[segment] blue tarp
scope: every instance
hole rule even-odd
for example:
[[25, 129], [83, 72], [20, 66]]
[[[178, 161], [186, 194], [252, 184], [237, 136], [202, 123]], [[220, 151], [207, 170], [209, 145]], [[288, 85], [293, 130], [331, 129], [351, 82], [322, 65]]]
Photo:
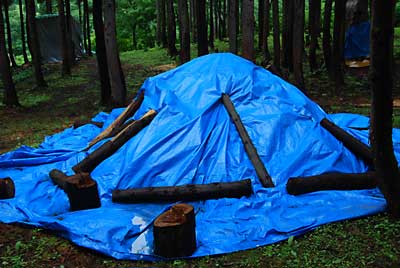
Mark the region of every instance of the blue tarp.
[[345, 50], [344, 55], [345, 59], [354, 59], [366, 57], [370, 55], [370, 22], [368, 21], [362, 23], [350, 26], [347, 31], [345, 37]]
[[[81, 151], [102, 129], [92, 125], [86, 125], [76, 129], [68, 128], [62, 132], [46, 138], [39, 148], [23, 147], [0, 156], [0, 177], [12, 176], [16, 185], [16, 198], [0, 201], [0, 220], [5, 223], [21, 223], [51, 229], [79, 245], [96, 250], [119, 259], [144, 260], [156, 260], [160, 258], [153, 254], [152, 221], [162, 212], [169, 208], [172, 204], [115, 204], [111, 202], [111, 190], [134, 187], [182, 185], [237, 181], [248, 178], [252, 180], [254, 194], [249, 197], [193, 202], [196, 212], [197, 249], [193, 257], [238, 251], [272, 243], [306, 232], [326, 223], [378, 213], [384, 210], [386, 203], [378, 189], [353, 191], [323, 191], [297, 196], [287, 195], [285, 185], [289, 177], [315, 175], [327, 172], [366, 172], [368, 167], [318, 124], [321, 119], [327, 117], [344, 128], [364, 143], [368, 143], [368, 131], [354, 130], [348, 127], [368, 127], [369, 119], [360, 115], [344, 114], [328, 115], [316, 104], [295, 87], [260, 67], [237, 56], [221, 53], [201, 57], [177, 68], [146, 80], [141, 90], [145, 90], [145, 99], [140, 109], [134, 117], [138, 118], [151, 108], [159, 112], [150, 125], [97, 167], [90, 175], [98, 182], [102, 206], [98, 209], [70, 212], [66, 194], [51, 182], [48, 174], [51, 169], [56, 168], [73, 175], [71, 168], [88, 154]], [[262, 188], [233, 123], [220, 100], [223, 92], [230, 96], [250, 136], [275, 184], [276, 188]], [[93, 120], [105, 123], [103, 129], [121, 113], [123, 109], [115, 109], [110, 114], [100, 113]], [[399, 146], [400, 134], [396, 129], [394, 133], [396, 155], [399, 159]]]

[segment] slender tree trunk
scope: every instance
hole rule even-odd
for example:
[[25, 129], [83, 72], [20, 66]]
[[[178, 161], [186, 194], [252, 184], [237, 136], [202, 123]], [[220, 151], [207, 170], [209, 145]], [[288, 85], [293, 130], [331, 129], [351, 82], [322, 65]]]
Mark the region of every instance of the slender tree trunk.
[[254, 21], [255, 23], [254, 14], [254, 0], [243, 0], [242, 3], [242, 53], [243, 57], [251, 61], [255, 60], [254, 37]]
[[277, 0], [272, 0], [272, 4], [273, 22], [273, 36], [274, 54], [273, 63], [278, 72], [280, 72], [280, 55], [281, 51], [280, 44], [280, 37], [279, 16], [279, 1]]
[[35, 5], [34, 0], [27, 0], [28, 6], [28, 12], [27, 14], [30, 32], [30, 35], [32, 50], [31, 54], [34, 67], [34, 72], [36, 83], [38, 87], [46, 87], [47, 85], [44, 79], [41, 63], [41, 59], [40, 46], [37, 34], [36, 21], [35, 19], [36, 13]]
[[157, 23], [156, 30], [156, 42], [157, 46], [161, 46], [162, 42], [161, 37], [162, 33], [161, 16], [161, 0], [156, 0], [156, 19]]
[[325, 3], [324, 13], [323, 34], [323, 41], [322, 39], [323, 46], [323, 50], [325, 65], [327, 70], [330, 75], [331, 72], [331, 57], [332, 59], [331, 53], [332, 49], [331, 48], [331, 37], [330, 28], [332, 12], [332, 0], [326, 0]]
[[270, 31], [270, 22], [269, 24], [270, 16], [270, 4], [269, 0], [264, 0], [263, 9], [264, 16], [263, 23], [263, 33], [261, 41], [262, 46], [262, 50], [264, 63], [268, 63], [270, 61], [271, 57], [268, 45], [268, 39]]
[[282, 62], [282, 66], [289, 69], [291, 73], [293, 70], [293, 32], [294, 18], [293, 20], [294, 14], [294, 4], [293, 0], [283, 0], [283, 23], [282, 46], [283, 57]]
[[107, 58], [105, 43], [104, 30], [103, 16], [102, 7], [102, 0], [93, 0], [93, 24], [95, 32], [96, 42], [96, 55], [98, 71], [100, 81], [101, 89], [101, 101], [102, 105], [107, 105], [111, 104], [111, 90]]
[[304, 38], [304, 23], [305, 19], [304, 16], [305, 0], [294, 0], [294, 15], [293, 36], [293, 72], [296, 86], [300, 88], [300, 89], [304, 91], [305, 85], [304, 86], [303, 65]]
[[180, 42], [180, 60], [181, 64], [182, 64], [189, 61], [190, 59], [190, 27], [189, 22], [188, 5], [187, 0], [178, 0], [178, 7], [180, 16], [179, 17]]
[[85, 26], [86, 24], [87, 42], [87, 52], [88, 56], [92, 56], [91, 38], [90, 19], [90, 13], [89, 9], [88, 0], [83, 0], [84, 6], [84, 12], [86, 15], [85, 17], [86, 21]]
[[344, 48], [345, 26], [345, 20], [346, 0], [335, 0], [335, 5], [334, 28], [333, 36], [332, 57], [332, 62], [331, 60], [332, 68], [332, 76], [335, 82], [336, 86], [336, 93], [339, 93], [341, 88], [344, 83]]
[[32, 55], [32, 47], [30, 33], [30, 27], [28, 19], [29, 10], [28, 9], [28, 0], [24, 0], [25, 6], [26, 22], [26, 27], [27, 41], [29, 53]]
[[111, 86], [112, 103], [116, 106], [124, 106], [126, 99], [126, 87], [124, 75], [122, 70], [121, 65], [117, 44], [116, 37], [116, 31], [115, 8], [115, 0], [104, 0], [104, 22], [105, 42], [106, 48], [107, 60], [109, 67], [109, 71]]
[[219, 0], [214, 0], [214, 8], [215, 26], [215, 36], [218, 37], [219, 40], [221, 40], [220, 29], [220, 19], [219, 4]]
[[400, 218], [400, 176], [398, 168], [398, 164], [393, 151], [392, 132], [393, 99], [392, 95], [393, 81], [393, 48], [393, 15], [395, 1], [391, 0], [384, 1], [380, 0], [372, 0], [372, 17], [371, 40], [371, 84], [372, 96], [371, 119], [371, 131], [370, 136], [374, 157], [374, 162], [377, 173], [378, 171], [379, 186], [387, 202], [387, 209], [390, 215], [395, 218]]
[[46, 12], [47, 14], [51, 14], [53, 13], [52, 8], [52, 0], [46, 0]]
[[238, 50], [238, 42], [237, 38], [238, 32], [237, 30], [238, 26], [238, 20], [237, 22], [239, 10], [238, 1], [239, 0], [229, 0], [229, 4], [228, 2], [229, 8], [228, 24], [229, 32], [229, 51], [232, 53], [237, 54]]
[[58, 0], [58, 12], [60, 28], [61, 42], [61, 47], [63, 60], [62, 65], [61, 75], [63, 76], [67, 76], [71, 75], [71, 63], [69, 54], [68, 49], [68, 44], [69, 44], [67, 36], [67, 25], [65, 13], [65, 5], [64, 0]]
[[72, 20], [70, 4], [70, 0], [64, 0], [65, 7], [66, 25], [67, 48], [68, 55], [71, 65], [75, 64], [75, 51], [73, 42], [72, 37]]
[[168, 44], [167, 40], [166, 25], [166, 0], [160, 0], [160, 21], [161, 31], [160, 36], [161, 40], [161, 44], [163, 48], [167, 48]]
[[200, 56], [205, 55], [209, 53], [208, 49], [207, 34], [207, 28], [206, 9], [205, 0], [197, 0], [197, 16], [196, 14], [197, 20], [198, 46], [198, 56]]
[[81, 4], [82, 0], [77, 0], [78, 12], [79, 24], [81, 27], [82, 23], [82, 6]]
[[19, 105], [17, 96], [14, 84], [11, 73], [10, 65], [7, 52], [5, 40], [5, 31], [3, 13], [2, 6], [0, 2], [0, 71], [4, 88], [3, 100], [3, 104], [10, 106]]
[[209, 23], [210, 27], [209, 34], [209, 43], [210, 49], [214, 49], [214, 7], [213, 9], [214, 1], [216, 0], [210, 0], [209, 5], [209, 18], [210, 22]]
[[312, 71], [318, 68], [318, 66], [316, 54], [316, 50], [318, 46], [318, 37], [320, 33], [320, 26], [321, 0], [309, 0], [309, 33], [310, 39], [309, 54], [309, 58], [310, 68]]
[[179, 53], [178, 52], [176, 48], [176, 33], [175, 14], [173, 4], [173, 0], [166, 0], [167, 19], [168, 37], [168, 54], [171, 56], [175, 56]]
[[8, 50], [9, 55], [11, 62], [12, 67], [17, 67], [17, 66], [14, 55], [12, 42], [11, 27], [9, 17], [9, 12], [8, 1], [2, 1], [4, 6], [5, 22], [6, 22], [7, 32]]
[[87, 39], [88, 41], [87, 34], [87, 27], [86, 22], [87, 24], [86, 16], [87, 16], [85, 8], [83, 6], [83, 24], [81, 24], [83, 36], [83, 45], [85, 50], [86, 56], [88, 53], [88, 44]]
[[264, 4], [265, 6], [265, 0], [258, 0], [258, 49], [261, 51], [263, 47], [263, 41], [265, 33], [264, 32], [264, 19], [266, 14], [265, 13], [265, 9]]
[[222, 39], [226, 37], [227, 37], [227, 25], [226, 21], [227, 11], [227, 0], [222, 0], [222, 7], [221, 18], [222, 16], [221, 25], [221, 31]]
[[190, 8], [191, 26], [191, 30], [194, 44], [195, 43], [197, 42], [197, 0], [190, 0]]
[[29, 63], [29, 61], [26, 50], [26, 46], [25, 31], [24, 17], [22, 5], [22, 0], [19, 0], [19, 6], [20, 24], [21, 38], [22, 50], [24, 61], [25, 64]]

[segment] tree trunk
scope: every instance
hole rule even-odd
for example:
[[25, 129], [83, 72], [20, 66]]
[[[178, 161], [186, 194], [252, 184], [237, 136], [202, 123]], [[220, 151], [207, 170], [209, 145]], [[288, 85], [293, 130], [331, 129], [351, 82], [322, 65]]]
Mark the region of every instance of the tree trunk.
[[12, 42], [11, 27], [9, 17], [9, 2], [7, 1], [2, 1], [4, 6], [5, 22], [6, 22], [7, 32], [8, 50], [8, 52], [11, 62], [12, 67], [17, 67], [17, 66], [14, 55]]
[[86, 21], [85, 26], [86, 24], [86, 28], [87, 46], [87, 54], [88, 56], [92, 56], [91, 38], [91, 36], [90, 31], [91, 33], [90, 24], [90, 14], [89, 9], [88, 0], [83, 0], [84, 8], [84, 14], [85, 14], [84, 18]]
[[289, 69], [289, 71], [293, 72], [293, 28], [294, 6], [293, 0], [283, 0], [283, 23], [282, 46], [282, 54], [283, 52], [282, 66]]
[[188, 5], [187, 0], [178, 0], [178, 7], [180, 16], [179, 17], [179, 21], [180, 27], [179, 25], [180, 33], [180, 60], [181, 64], [182, 64], [189, 61], [190, 59], [190, 27], [189, 22]]
[[32, 46], [31, 41], [30, 32], [29, 17], [28, 19], [29, 13], [28, 0], [24, 0], [25, 6], [26, 22], [26, 27], [27, 41], [29, 53], [31, 54], [32, 57]]
[[305, 0], [294, 0], [294, 14], [293, 35], [293, 71], [295, 83], [297, 87], [303, 91], [305, 90], [303, 71], [303, 62], [304, 40], [304, 20], [305, 22], [304, 16]]
[[280, 72], [280, 55], [281, 51], [280, 46], [280, 37], [279, 16], [279, 1], [277, 0], [272, 0], [272, 4], [273, 22], [273, 36], [274, 56], [273, 61], [274, 65], [278, 72]]
[[75, 53], [74, 44], [72, 38], [72, 20], [71, 11], [70, 0], [64, 0], [65, 6], [66, 25], [67, 49], [68, 55], [71, 65], [75, 64]]
[[3, 13], [2, 6], [0, 2], [0, 70], [3, 84], [4, 88], [3, 103], [8, 106], [12, 106], [19, 105], [17, 96], [14, 84], [11, 73], [10, 65], [7, 51], [6, 47], [5, 36], [5, 31]]
[[330, 75], [331, 72], [331, 57], [332, 59], [331, 53], [332, 49], [331, 48], [331, 35], [330, 30], [332, 11], [332, 0], [326, 0], [325, 3], [324, 13], [323, 34], [323, 41], [322, 39], [323, 47], [323, 52], [325, 64], [327, 70]]
[[206, 0], [197, 0], [197, 7], [196, 9], [197, 13], [196, 18], [197, 16], [197, 32], [198, 42], [197, 40], [198, 46], [198, 56], [200, 56], [205, 55], [209, 53], [208, 49], [207, 32], [206, 6], [205, 1]]
[[25, 30], [24, 17], [22, 5], [22, 0], [18, 0], [19, 2], [19, 6], [20, 24], [21, 37], [22, 51], [24, 60], [24, 64], [25, 64], [29, 63], [29, 61], [26, 50], [26, 45]]
[[268, 45], [268, 39], [270, 31], [270, 22], [269, 24], [270, 16], [270, 4], [269, 0], [264, 0], [263, 5], [264, 9], [263, 10], [264, 15], [263, 22], [263, 33], [261, 41], [262, 47], [263, 59], [264, 63], [268, 63], [270, 61], [271, 57]]
[[86, 22], [87, 24], [86, 17], [86, 12], [84, 8], [83, 9], [83, 24], [81, 24], [83, 36], [83, 44], [85, 51], [86, 54], [88, 54], [88, 50], [87, 35], [87, 29]]
[[318, 65], [316, 55], [316, 50], [318, 46], [318, 39], [320, 32], [320, 22], [321, 4], [321, 0], [310, 0], [309, 5], [309, 34], [310, 38], [309, 55], [309, 59], [310, 69], [313, 71], [317, 69]]
[[68, 50], [68, 46], [69, 44], [67, 34], [67, 25], [65, 13], [65, 5], [64, 0], [58, 0], [58, 6], [59, 20], [60, 28], [61, 42], [62, 58], [63, 58], [61, 75], [63, 76], [67, 76], [71, 75], [71, 63]]
[[213, 9], [214, 1], [216, 0], [210, 0], [209, 5], [209, 18], [210, 22], [209, 23], [210, 27], [209, 34], [209, 45], [210, 49], [214, 49], [214, 7]]
[[335, 5], [334, 28], [333, 36], [332, 57], [332, 76], [335, 82], [335, 87], [336, 93], [339, 93], [344, 83], [344, 48], [345, 26], [345, 20], [346, 0], [335, 0]]
[[156, 0], [156, 23], [157, 21], [156, 30], [156, 42], [157, 46], [161, 46], [162, 44], [161, 36], [162, 34], [161, 16], [161, 0]]
[[[223, 1], [222, 3], [221, 20], [221, 31], [222, 41], [227, 35], [227, 25], [226, 21], [227, 11], [227, 6], [226, 1], [228, 0], [221, 0]], [[254, 15], [253, 16], [254, 18]]]
[[111, 90], [107, 58], [105, 43], [104, 30], [103, 16], [102, 7], [102, 0], [93, 0], [93, 23], [95, 32], [96, 44], [96, 54], [98, 73], [100, 81], [101, 93], [101, 101], [102, 105], [109, 105], [111, 102]]
[[194, 44], [195, 43], [197, 42], [197, 4], [197, 0], [190, 0], [190, 8], [191, 26], [191, 30]]
[[160, 0], [160, 27], [161, 27], [160, 31], [161, 44], [162, 48], [167, 48], [168, 44], [167, 40], [166, 25], [166, 0]]
[[173, 0], [166, 0], [167, 19], [168, 37], [168, 54], [173, 57], [173, 56], [177, 56], [178, 52], [176, 48], [176, 32], [175, 15], [173, 5]]
[[258, 49], [261, 51], [263, 47], [263, 41], [265, 33], [264, 32], [264, 19], [266, 14], [265, 13], [265, 9], [264, 4], [265, 6], [265, 0], [258, 0]]
[[392, 95], [393, 81], [393, 14], [395, 1], [390, 1], [372, 0], [372, 16], [371, 39], [371, 61], [370, 78], [372, 94], [371, 123], [370, 138], [373, 150], [375, 167], [378, 174], [378, 179], [379, 186], [387, 202], [387, 209], [390, 215], [395, 218], [400, 218], [400, 176], [398, 168], [398, 164], [393, 151], [392, 132], [393, 99]]
[[82, 23], [82, 9], [81, 5], [82, 6], [81, 4], [82, 0], [77, 0], [78, 12], [79, 24], [80, 26], [84, 25]]
[[35, 80], [38, 87], [46, 87], [47, 85], [44, 79], [41, 66], [41, 59], [40, 46], [37, 33], [35, 15], [36, 17], [36, 12], [34, 0], [27, 0], [28, 5], [28, 9], [27, 18], [29, 25], [30, 36], [32, 49], [31, 55], [32, 57], [32, 61], [34, 66], [34, 70]]
[[229, 8], [228, 24], [229, 38], [229, 51], [232, 53], [237, 54], [238, 52], [238, 42], [237, 38], [238, 32], [237, 30], [238, 26], [238, 15], [239, 11], [238, 0], [229, 0], [229, 4], [228, 2]]
[[51, 14], [53, 13], [52, 8], [52, 0], [46, 0], [46, 12], [47, 14]]
[[255, 61], [254, 35], [254, 25], [255, 21], [254, 16], [254, 0], [243, 0], [242, 3], [242, 56], [247, 59], [251, 61]]
[[116, 38], [116, 31], [115, 8], [115, 0], [104, 0], [104, 21], [105, 43], [107, 59], [109, 69], [109, 73], [111, 85], [112, 104], [121, 107], [125, 105], [126, 99], [126, 87], [125, 80], [120, 60]]

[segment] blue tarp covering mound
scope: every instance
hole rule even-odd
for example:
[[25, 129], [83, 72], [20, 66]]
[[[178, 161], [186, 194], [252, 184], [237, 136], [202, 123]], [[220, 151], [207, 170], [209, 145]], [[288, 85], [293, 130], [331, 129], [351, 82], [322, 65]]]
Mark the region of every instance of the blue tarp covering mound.
[[346, 33], [345, 40], [345, 50], [344, 55], [345, 59], [354, 59], [366, 57], [370, 56], [370, 22], [368, 21], [362, 23], [350, 26]]
[[[247, 198], [233, 199], [226, 198], [192, 203], [196, 211], [197, 249], [193, 256], [200, 256], [225, 253], [252, 248], [286, 239], [290, 236], [301, 234], [325, 223], [373, 214], [385, 210], [385, 202], [379, 190], [341, 191], [323, 191], [294, 197], [286, 194], [285, 185], [289, 177], [315, 175], [327, 172], [364, 172], [368, 167], [318, 124], [321, 118], [328, 117], [362, 141], [368, 143], [368, 132], [354, 130], [348, 127], [366, 127], [369, 123], [368, 118], [357, 115], [344, 114], [328, 115], [318, 106], [293, 86], [250, 62], [234, 55], [220, 53], [198, 58], [175, 69], [147, 79], [142, 88], [145, 92], [145, 99], [140, 109], [134, 117], [138, 118], [151, 108], [159, 112], [150, 125], [129, 141], [112, 156], [100, 164], [90, 175], [98, 182], [102, 206], [98, 209], [70, 212], [66, 194], [51, 182], [48, 173], [53, 167], [73, 175], [71, 168], [88, 154], [80, 151], [102, 130], [94, 125], [86, 125], [74, 130], [70, 128], [47, 138], [38, 148], [24, 147], [0, 156], [0, 177], [12, 176], [16, 185], [16, 195], [14, 199], [0, 201], [0, 221], [7, 223], [18, 222], [54, 230], [79, 245], [96, 250], [119, 259], [143, 260], [156, 260], [160, 258], [153, 254], [152, 221], [162, 212], [169, 208], [172, 204], [115, 204], [111, 202], [111, 190], [134, 187], [183, 185], [234, 181], [251, 178], [255, 194]], [[230, 96], [250, 136], [275, 184], [276, 188], [263, 188], [260, 184], [254, 169], [245, 152], [237, 131], [220, 100], [223, 92]], [[105, 129], [123, 110], [115, 109], [110, 114], [100, 113], [93, 119], [104, 123]], [[394, 141], [400, 141], [400, 134], [395, 130]], [[395, 143], [396, 156], [399, 157], [399, 144]]]

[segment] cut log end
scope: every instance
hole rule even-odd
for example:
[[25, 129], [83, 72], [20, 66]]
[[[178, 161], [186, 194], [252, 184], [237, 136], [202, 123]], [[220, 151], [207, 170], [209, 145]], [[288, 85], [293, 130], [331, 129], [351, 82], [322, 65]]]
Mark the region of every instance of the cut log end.
[[8, 178], [0, 179], [0, 199], [7, 199], [14, 198], [15, 196], [15, 185], [13, 181], [10, 177], [6, 177]]

